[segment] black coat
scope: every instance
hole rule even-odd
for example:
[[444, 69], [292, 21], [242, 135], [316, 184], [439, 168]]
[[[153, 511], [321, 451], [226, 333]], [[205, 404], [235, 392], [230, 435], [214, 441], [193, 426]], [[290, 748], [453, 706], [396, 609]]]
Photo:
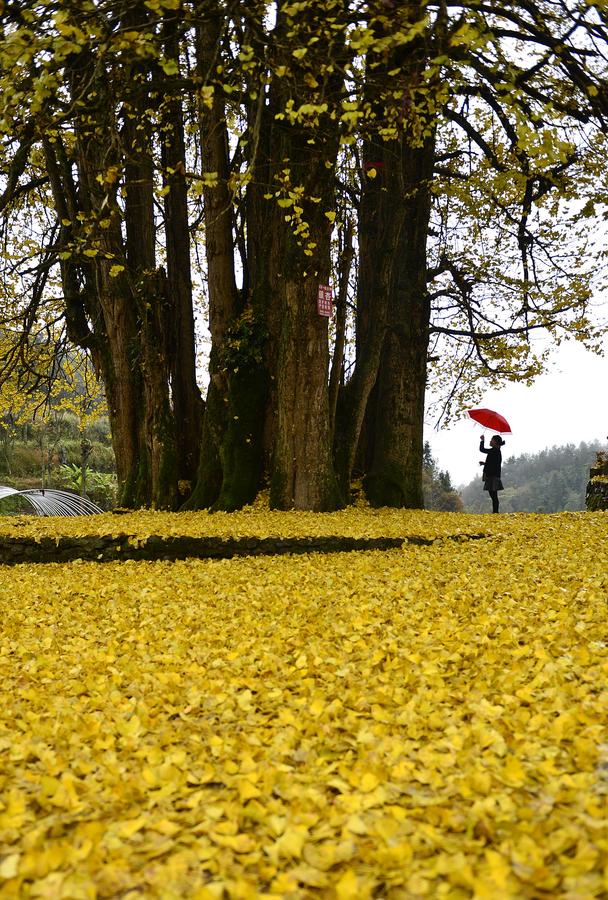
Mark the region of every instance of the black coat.
[[500, 448], [485, 448], [483, 437], [480, 442], [480, 452], [486, 454], [486, 459], [483, 470], [483, 476], [485, 480], [493, 477], [501, 478], [501, 470], [502, 456]]

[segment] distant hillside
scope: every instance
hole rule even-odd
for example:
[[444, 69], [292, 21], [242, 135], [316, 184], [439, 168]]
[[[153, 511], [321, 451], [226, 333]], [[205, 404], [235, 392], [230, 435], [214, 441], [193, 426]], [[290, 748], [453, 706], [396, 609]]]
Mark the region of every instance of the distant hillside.
[[[504, 462], [502, 468], [502, 478], [505, 489], [500, 495], [500, 512], [526, 511], [533, 512], [555, 512], [567, 510], [581, 510], [585, 508], [585, 495], [590, 467], [594, 464], [596, 451], [607, 447], [603, 442], [582, 443], [577, 447], [572, 444], [546, 449], [536, 454], [524, 454]], [[459, 491], [466, 511], [471, 512], [490, 512], [491, 504], [487, 494], [483, 489], [480, 466], [479, 477]]]

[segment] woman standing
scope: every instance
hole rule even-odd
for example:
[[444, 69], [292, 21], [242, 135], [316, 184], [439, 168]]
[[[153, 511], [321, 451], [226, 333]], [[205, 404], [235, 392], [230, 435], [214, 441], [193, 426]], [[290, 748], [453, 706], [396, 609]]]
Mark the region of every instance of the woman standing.
[[501, 468], [502, 460], [501, 447], [505, 442], [500, 435], [495, 435], [490, 439], [490, 448], [485, 448], [484, 441], [484, 437], [482, 434], [480, 442], [480, 452], [486, 454], [485, 462], [479, 464], [484, 466], [482, 475], [484, 482], [484, 490], [488, 491], [492, 502], [492, 513], [499, 513], [499, 506], [498, 491], [503, 490], [503, 485], [501, 479]]

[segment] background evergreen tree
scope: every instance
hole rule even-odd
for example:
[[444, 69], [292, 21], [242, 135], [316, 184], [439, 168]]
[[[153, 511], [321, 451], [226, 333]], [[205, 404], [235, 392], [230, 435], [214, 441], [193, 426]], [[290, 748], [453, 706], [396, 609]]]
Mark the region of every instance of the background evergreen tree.
[[448, 471], [440, 471], [436, 461], [432, 454], [432, 448], [427, 440], [423, 448], [423, 486], [424, 504], [426, 509], [457, 512], [463, 510], [463, 504], [459, 494], [452, 484], [450, 475]]

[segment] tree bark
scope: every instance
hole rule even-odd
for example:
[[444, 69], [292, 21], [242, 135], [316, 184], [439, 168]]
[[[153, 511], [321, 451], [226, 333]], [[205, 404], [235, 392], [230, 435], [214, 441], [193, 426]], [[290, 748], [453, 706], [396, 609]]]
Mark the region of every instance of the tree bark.
[[282, 325], [277, 370], [277, 411], [271, 489], [271, 506], [283, 509], [305, 509], [323, 511], [336, 509], [340, 504], [331, 453], [327, 380], [329, 359], [327, 341], [327, 321], [316, 313], [318, 281], [312, 278], [300, 280], [285, 276], [282, 292]]
[[[430, 185], [433, 171], [435, 114], [422, 76], [429, 51], [423, 38], [415, 37], [378, 60], [374, 53], [369, 61], [364, 90], [364, 106], [370, 111], [363, 151], [363, 187], [359, 217], [360, 262], [356, 325], [356, 367], [339, 398], [335, 443], [336, 463], [342, 495], [347, 497], [356, 457], [364, 474], [367, 497], [373, 505], [420, 505], [422, 496], [422, 438], [429, 310], [426, 293], [426, 239], [430, 214]], [[382, 0], [368, 4], [368, 26], [380, 40], [399, 25], [405, 30], [423, 20], [425, 10], [418, 1]]]
[[[254, 296], [245, 282], [240, 292], [236, 285], [234, 251], [234, 198], [228, 184], [230, 172], [226, 115], [222, 85], [217, 83], [209, 106], [200, 104], [200, 127], [204, 172], [216, 174], [216, 184], [204, 187], [206, 248], [209, 300], [209, 324], [212, 340], [210, 376], [196, 489], [186, 508], [206, 507], [230, 511], [252, 502], [260, 486], [264, 465], [262, 439], [267, 393], [263, 316], [259, 309], [259, 298]], [[197, 64], [200, 77], [209, 83], [224, 25], [224, 11], [212, 0], [201, 7], [204, 18], [197, 35]], [[248, 233], [256, 234], [260, 226], [259, 221], [250, 221]]]
[[[270, 506], [282, 509], [333, 510], [342, 505], [333, 465], [328, 385], [329, 365], [328, 318], [317, 313], [318, 286], [330, 284], [330, 242], [335, 203], [335, 170], [339, 144], [338, 117], [320, 113], [315, 129], [300, 121], [290, 121], [283, 115], [290, 97], [295, 94], [301, 103], [323, 97], [340, 98], [343, 87], [339, 74], [324, 70], [330, 44], [319, 41], [300, 66], [293, 55], [294, 43], [300, 46], [297, 28], [282, 33], [280, 17], [275, 46], [278, 60], [291, 68], [291, 82], [286, 85], [283, 79], [273, 79], [270, 107], [274, 114], [270, 157], [274, 162], [274, 192], [278, 189], [285, 207], [274, 201], [270, 242], [272, 306], [279, 314], [270, 324], [271, 346], [276, 346], [275, 365], [271, 371], [274, 387], [274, 426]], [[323, 35], [319, 11], [312, 9], [298, 19], [298, 27]]]
[[426, 246], [431, 204], [431, 187], [434, 157], [434, 140], [430, 137], [419, 147], [404, 146], [401, 162], [399, 188], [405, 213], [396, 256], [396, 263], [389, 296], [388, 327], [385, 336], [373, 409], [370, 413], [373, 423], [371, 465], [364, 482], [367, 497], [373, 506], [423, 507], [422, 482], [423, 432], [430, 308], [427, 290]]
[[[137, 352], [140, 363], [137, 379], [130, 377], [130, 383], [139, 391], [142, 402], [136, 428], [138, 461], [125, 480], [122, 501], [123, 505], [139, 505], [150, 502], [162, 507], [174, 507], [176, 500], [175, 441], [168, 389], [168, 365], [169, 347], [165, 330], [166, 304], [166, 287], [164, 273], [156, 268], [156, 225], [154, 213], [154, 169], [151, 126], [144, 112], [147, 105], [146, 67], [136, 63], [129, 70], [129, 95], [123, 107], [122, 145], [125, 149], [125, 221], [126, 243], [124, 250], [126, 270], [114, 279], [122, 291], [129, 292], [136, 316], [129, 339], [133, 353]], [[146, 21], [146, 11], [140, 6], [134, 6], [129, 12], [127, 23], [136, 28]], [[101, 162], [91, 160], [93, 173]], [[107, 133], [112, 134], [112, 122], [107, 122]], [[130, 389], [122, 383], [120, 391]], [[104, 316], [112, 318], [108, 309]], [[116, 234], [117, 246], [121, 238]], [[123, 426], [117, 422], [118, 431]]]
[[346, 502], [349, 498], [351, 476], [369, 399], [377, 379], [389, 314], [389, 300], [395, 264], [406, 211], [392, 193], [391, 186], [395, 180], [394, 171], [399, 159], [398, 142], [368, 141], [364, 147], [363, 164], [364, 172], [371, 172], [373, 177], [364, 174], [364, 184], [359, 213], [359, 280], [357, 297], [356, 334], [356, 365], [350, 380], [341, 390], [338, 401], [335, 435], [336, 468], [341, 492]]
[[[196, 346], [193, 307], [186, 171], [186, 154], [182, 100], [179, 94], [172, 97], [169, 91], [164, 104], [162, 151], [165, 187], [169, 189], [164, 198], [165, 231], [167, 264], [167, 296], [170, 301], [170, 339], [169, 356], [171, 395], [176, 431], [176, 457], [177, 483], [181, 497], [192, 492], [200, 454], [201, 432], [203, 405], [196, 375]], [[167, 15], [164, 24], [165, 57], [179, 66], [179, 30], [177, 17]]]

